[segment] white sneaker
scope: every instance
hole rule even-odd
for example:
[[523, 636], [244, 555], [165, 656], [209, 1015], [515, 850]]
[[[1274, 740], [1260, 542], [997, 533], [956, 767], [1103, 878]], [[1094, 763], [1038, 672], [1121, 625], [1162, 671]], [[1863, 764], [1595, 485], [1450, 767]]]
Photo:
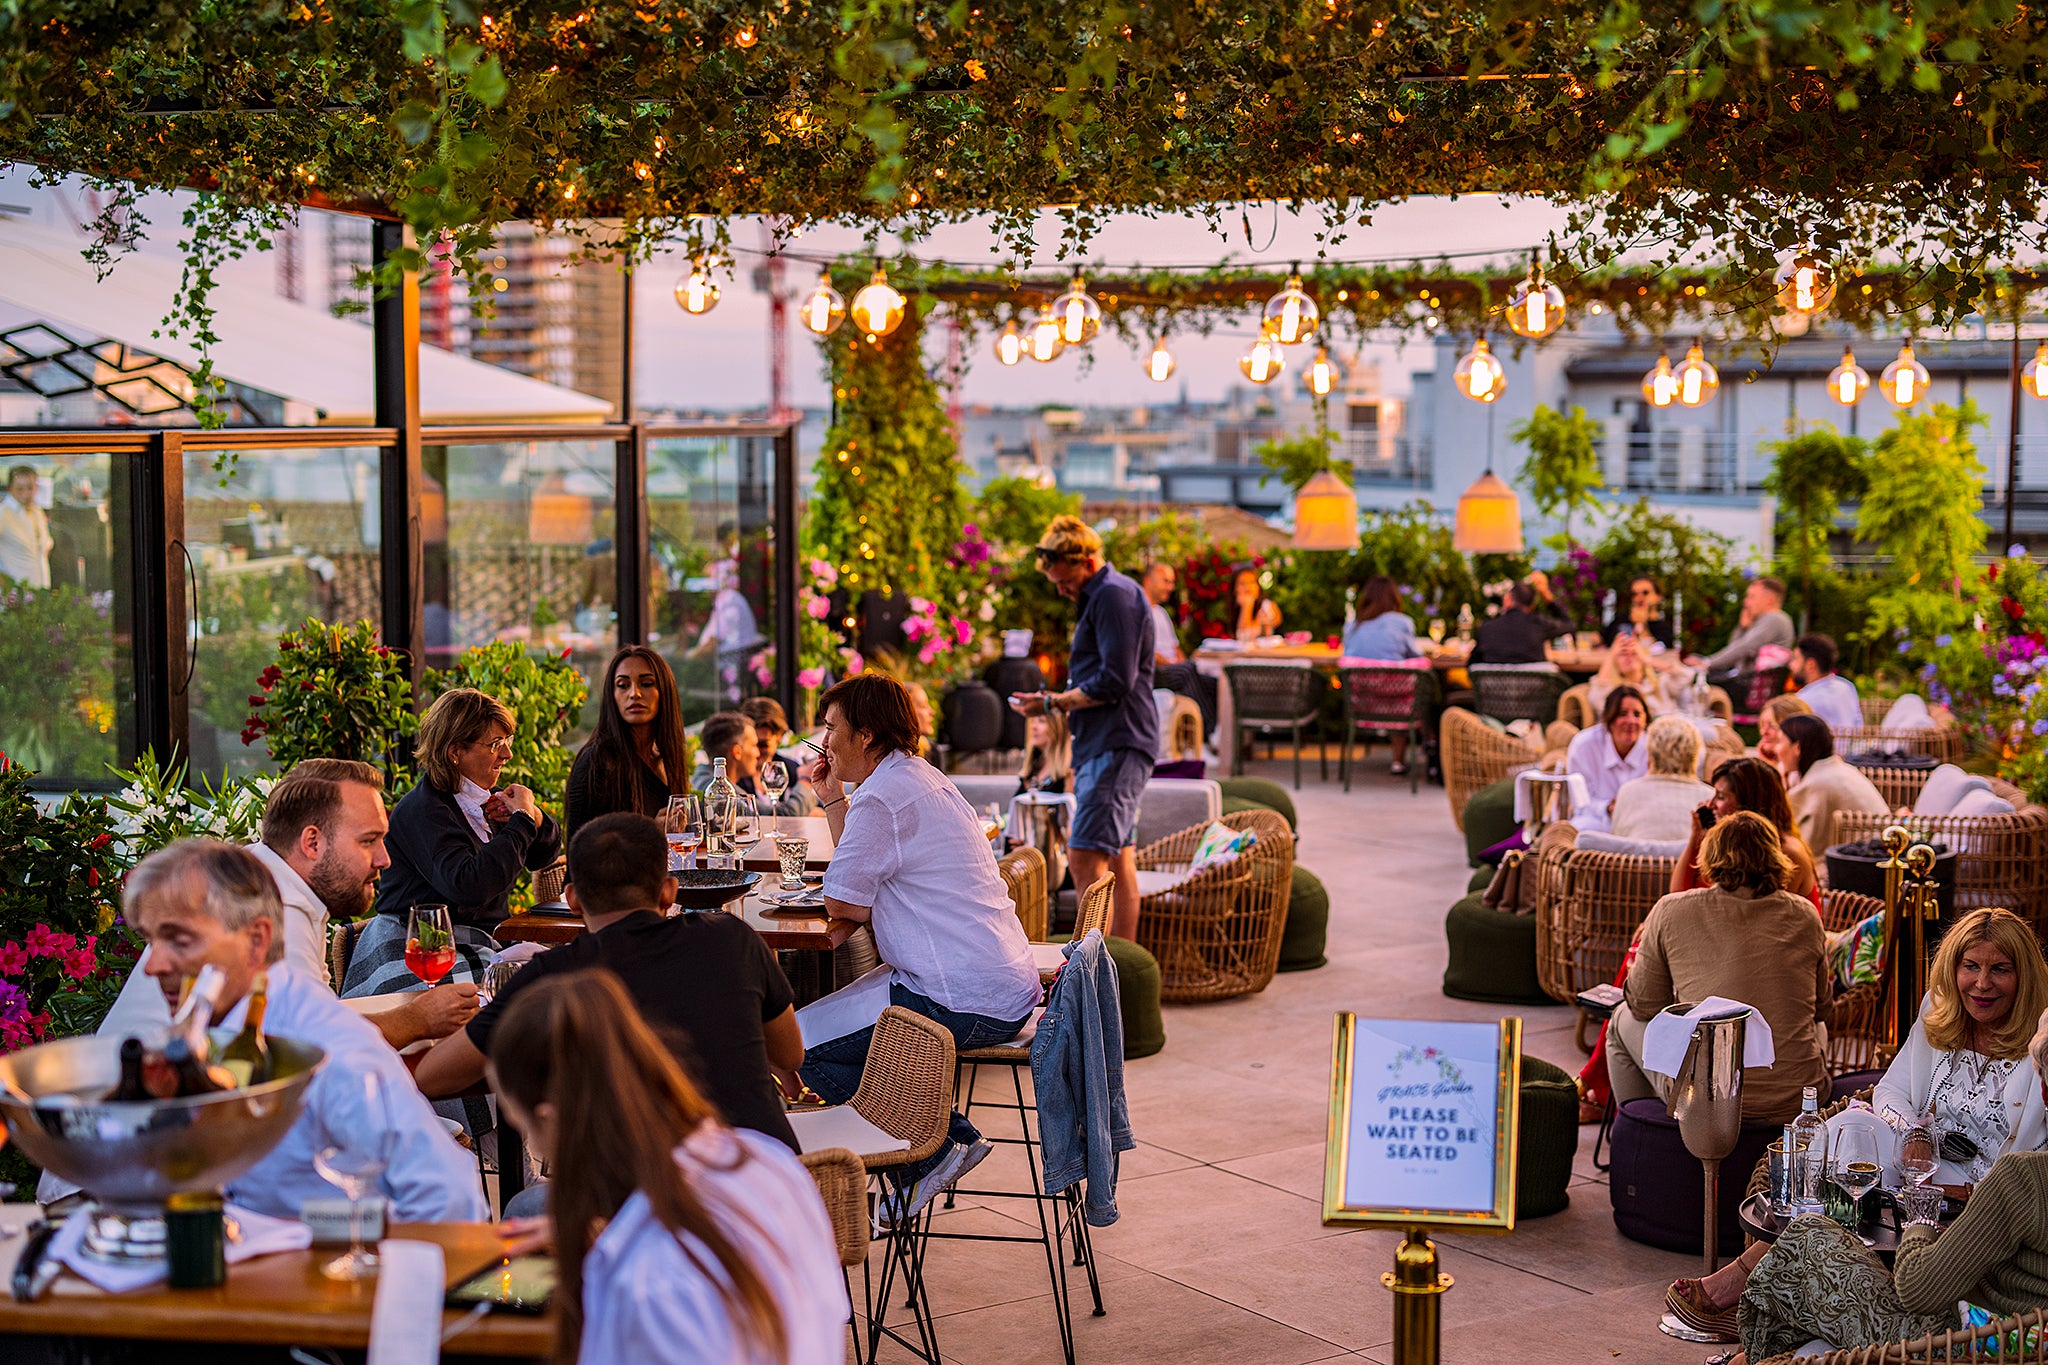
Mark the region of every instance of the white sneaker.
[[994, 1149], [984, 1138], [970, 1144], [955, 1144], [938, 1163], [920, 1179], [914, 1188], [907, 1192], [896, 1190], [892, 1199], [886, 1192], [878, 1212], [878, 1220], [886, 1227], [895, 1227], [898, 1219], [913, 1219], [946, 1188], [956, 1183], [982, 1162]]

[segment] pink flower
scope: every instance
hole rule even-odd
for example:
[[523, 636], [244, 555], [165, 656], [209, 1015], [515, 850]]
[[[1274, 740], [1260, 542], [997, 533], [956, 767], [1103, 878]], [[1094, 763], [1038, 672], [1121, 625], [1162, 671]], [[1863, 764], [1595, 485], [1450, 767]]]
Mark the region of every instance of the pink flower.
[[939, 640], [933, 639], [925, 644], [920, 650], [918, 655], [920, 662], [926, 665], [930, 665], [942, 650], [943, 646]]
[[91, 976], [97, 967], [96, 955], [89, 946], [63, 956], [62, 971], [74, 980], [84, 980]]
[[764, 663], [756, 662], [753, 669], [756, 680], [763, 686], [771, 686], [774, 681], [773, 673]]
[[25, 936], [24, 943], [30, 956], [35, 957], [54, 956], [71, 950], [77, 942], [72, 935], [54, 932], [46, 925], [39, 923]]
[[27, 967], [30, 960], [30, 954], [17, 942], [9, 941], [0, 944], [0, 974], [12, 976], [17, 974]]
[[970, 643], [973, 635], [972, 627], [964, 620], [955, 619], [954, 624], [956, 642], [963, 646]]
[[807, 689], [813, 689], [819, 687], [823, 681], [823, 671], [818, 668], [806, 668], [798, 671], [797, 680], [800, 686]]
[[831, 609], [830, 601], [826, 597], [820, 596], [813, 596], [805, 604], [805, 609], [812, 618], [818, 620], [824, 620], [830, 615]]
[[848, 675], [853, 676], [858, 675], [864, 671], [865, 663], [863, 656], [856, 650], [847, 650], [844, 654]]

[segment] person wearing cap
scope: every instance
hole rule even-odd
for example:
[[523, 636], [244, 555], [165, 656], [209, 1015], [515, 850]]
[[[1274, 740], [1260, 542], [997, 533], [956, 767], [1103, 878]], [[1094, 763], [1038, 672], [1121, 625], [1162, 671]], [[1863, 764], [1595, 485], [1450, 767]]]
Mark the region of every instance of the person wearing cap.
[[1037, 565], [1061, 595], [1081, 604], [1071, 646], [1065, 691], [1013, 694], [1009, 704], [1027, 717], [1053, 710], [1065, 713], [1071, 735], [1077, 806], [1069, 843], [1069, 859], [1077, 888], [1085, 888], [1108, 872], [1115, 872], [1111, 933], [1135, 939], [1139, 909], [1134, 835], [1139, 803], [1156, 761], [1160, 724], [1152, 694], [1156, 642], [1150, 601], [1137, 583], [1105, 563], [1101, 536], [1074, 516], [1054, 518], [1036, 547]]

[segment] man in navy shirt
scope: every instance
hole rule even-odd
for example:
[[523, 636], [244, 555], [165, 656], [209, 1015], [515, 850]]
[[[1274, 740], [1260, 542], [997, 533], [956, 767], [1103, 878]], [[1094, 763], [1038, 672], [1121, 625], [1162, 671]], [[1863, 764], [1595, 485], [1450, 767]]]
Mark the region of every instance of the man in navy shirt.
[[1155, 643], [1150, 604], [1139, 585], [1104, 562], [1102, 538], [1075, 516], [1060, 516], [1051, 523], [1036, 548], [1038, 566], [1063, 596], [1081, 603], [1070, 652], [1067, 689], [1058, 693], [1012, 695], [1009, 704], [1027, 716], [1051, 708], [1068, 714], [1078, 809], [1069, 841], [1069, 860], [1077, 889], [1084, 890], [1106, 872], [1116, 872], [1111, 933], [1134, 939], [1139, 910], [1134, 833], [1141, 796], [1157, 760], [1158, 716], [1152, 694]]

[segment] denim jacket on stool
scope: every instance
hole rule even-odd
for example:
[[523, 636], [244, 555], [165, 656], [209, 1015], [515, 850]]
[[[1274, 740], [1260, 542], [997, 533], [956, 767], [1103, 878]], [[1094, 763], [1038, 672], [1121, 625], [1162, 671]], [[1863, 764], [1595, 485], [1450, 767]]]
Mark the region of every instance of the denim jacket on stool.
[[1030, 1047], [1047, 1193], [1058, 1194], [1086, 1177], [1084, 1216], [1091, 1226], [1109, 1226], [1118, 1218], [1114, 1195], [1119, 1163], [1117, 1153], [1134, 1148], [1123, 1086], [1120, 1000], [1116, 972], [1099, 931], [1091, 931], [1080, 943], [1071, 944]]

